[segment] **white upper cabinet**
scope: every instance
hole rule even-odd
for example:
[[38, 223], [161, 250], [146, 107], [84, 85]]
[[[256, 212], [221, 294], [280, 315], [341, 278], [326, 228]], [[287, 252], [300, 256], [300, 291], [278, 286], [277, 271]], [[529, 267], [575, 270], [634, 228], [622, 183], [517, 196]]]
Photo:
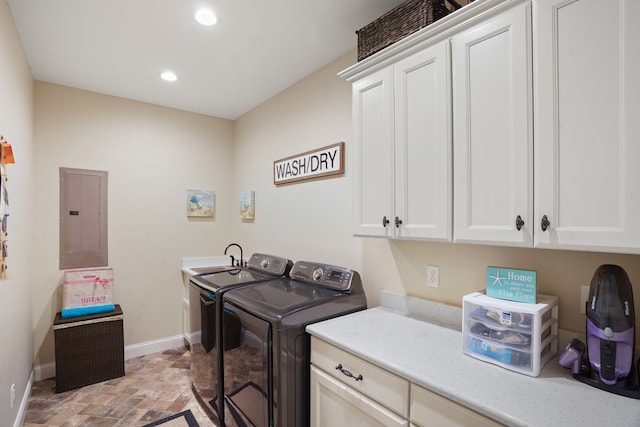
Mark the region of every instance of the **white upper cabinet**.
[[454, 241], [531, 246], [533, 241], [533, 150], [532, 93], [530, 23], [530, 4], [520, 4], [473, 26], [468, 30], [452, 37], [454, 154]]
[[451, 240], [451, 163], [450, 64], [448, 42], [441, 42], [420, 51], [355, 82], [353, 86], [354, 142], [354, 231], [356, 235], [408, 239]]
[[403, 223], [395, 230], [397, 238], [423, 239], [451, 241], [452, 217], [451, 207], [452, 203], [451, 113], [450, 60], [448, 42], [442, 42], [399, 61], [394, 67], [395, 87], [395, 216]]
[[484, 0], [473, 3], [340, 73], [353, 84], [354, 144], [354, 229], [356, 235], [531, 247], [612, 252], [640, 253], [640, 49], [639, 0]]
[[391, 237], [393, 232], [390, 222], [394, 215], [393, 198], [394, 193], [393, 170], [394, 153], [393, 134], [394, 129], [393, 118], [393, 68], [385, 68], [353, 84], [353, 128], [354, 148], [353, 152], [354, 212], [354, 234], [364, 236]]
[[[539, 0], [535, 3], [534, 40], [537, 55], [534, 63], [536, 104], [535, 113], [536, 188], [535, 192], [536, 220], [535, 246], [640, 253], [640, 46], [640, 24], [640, 2], [636, 0]], [[542, 231], [541, 222], [544, 217], [549, 221], [546, 231]]]

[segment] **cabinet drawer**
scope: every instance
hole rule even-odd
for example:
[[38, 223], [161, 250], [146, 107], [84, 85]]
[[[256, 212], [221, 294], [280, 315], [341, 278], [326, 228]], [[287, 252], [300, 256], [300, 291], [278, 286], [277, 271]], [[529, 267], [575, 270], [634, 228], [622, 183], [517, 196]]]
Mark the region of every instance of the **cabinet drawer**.
[[428, 390], [411, 383], [411, 402], [410, 409], [412, 425], [419, 426], [437, 426], [444, 427], [489, 426], [494, 427], [503, 425], [496, 421]]
[[409, 423], [407, 419], [401, 417], [395, 413], [363, 395], [341, 381], [328, 374], [324, 371], [311, 366], [311, 427], [341, 426], [360, 427], [408, 427]]
[[[341, 382], [369, 397], [404, 417], [408, 417], [409, 399], [409, 381], [401, 378], [396, 375], [363, 360], [354, 355], [333, 346], [315, 337], [312, 337], [311, 358], [312, 365], [324, 371]], [[355, 380], [361, 375], [361, 379]]]

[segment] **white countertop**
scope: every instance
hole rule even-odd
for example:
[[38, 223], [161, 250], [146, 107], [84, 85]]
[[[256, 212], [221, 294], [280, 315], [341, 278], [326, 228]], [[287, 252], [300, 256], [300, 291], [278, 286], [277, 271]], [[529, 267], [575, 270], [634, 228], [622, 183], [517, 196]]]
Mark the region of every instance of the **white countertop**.
[[554, 358], [546, 364], [539, 377], [532, 377], [504, 369], [498, 366], [478, 360], [462, 353], [462, 332], [410, 317], [405, 313], [384, 307], [377, 307], [307, 326], [307, 330], [310, 334], [342, 348], [413, 382], [508, 425], [519, 426], [616, 426], [640, 426], [640, 401], [608, 393], [581, 383], [571, 377], [570, 371], [559, 366]]

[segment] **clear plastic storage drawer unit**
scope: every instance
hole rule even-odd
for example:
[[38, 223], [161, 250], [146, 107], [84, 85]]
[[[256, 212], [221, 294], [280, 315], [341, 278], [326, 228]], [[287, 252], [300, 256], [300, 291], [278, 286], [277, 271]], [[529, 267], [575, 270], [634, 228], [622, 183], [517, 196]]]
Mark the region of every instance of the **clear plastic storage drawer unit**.
[[477, 292], [463, 296], [463, 352], [472, 357], [504, 367], [504, 368], [532, 376], [538, 376], [545, 363], [557, 354], [558, 316], [558, 297], [538, 294], [536, 304], [515, 302], [488, 297], [483, 293]]

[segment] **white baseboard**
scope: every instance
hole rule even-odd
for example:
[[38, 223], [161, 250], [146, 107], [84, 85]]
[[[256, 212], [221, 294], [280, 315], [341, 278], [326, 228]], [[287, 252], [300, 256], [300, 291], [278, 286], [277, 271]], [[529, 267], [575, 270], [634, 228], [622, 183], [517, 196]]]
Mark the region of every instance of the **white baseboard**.
[[125, 360], [150, 354], [185, 346], [185, 340], [183, 335], [177, 335], [175, 336], [133, 345], [126, 346], [124, 350], [124, 356]]
[[50, 362], [52, 363], [48, 363], [35, 366], [33, 370], [35, 377], [35, 381], [41, 381], [39, 380], [55, 377], [55, 362]]
[[31, 394], [32, 385], [34, 381], [34, 370], [32, 370], [31, 374], [25, 388], [25, 391], [23, 395], [21, 400], [20, 405], [13, 427], [19, 427], [23, 426], [24, 422], [25, 422], [26, 414]]
[[[127, 360], [133, 358], [155, 353], [184, 346], [185, 344], [185, 337], [182, 335], [178, 335], [161, 339], [127, 346], [124, 349], [124, 359]], [[32, 380], [38, 381], [43, 379], [55, 377], [55, 362], [35, 366], [32, 375]]]
[[185, 333], [184, 338], [187, 342], [191, 345], [195, 343], [201, 343], [201, 331], [195, 331], [197, 332], [189, 333]]

